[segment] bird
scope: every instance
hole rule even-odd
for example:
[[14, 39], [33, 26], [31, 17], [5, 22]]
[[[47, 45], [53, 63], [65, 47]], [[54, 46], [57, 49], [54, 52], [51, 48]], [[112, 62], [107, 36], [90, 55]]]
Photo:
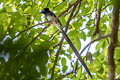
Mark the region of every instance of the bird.
[[60, 19], [56, 20], [55, 18], [56, 18], [56, 15], [52, 12], [48, 9], [50, 8], [45, 8], [40, 12], [43, 13], [46, 17], [48, 21], [50, 21], [54, 20], [55, 19], [55, 21], [52, 22], [54, 26], [55, 25], [58, 29], [60, 32], [62, 29], [61, 25], [62, 27], [62, 25], [60, 21], [58, 20]]
[[45, 8], [41, 10], [41, 13], [43, 13], [47, 19], [47, 20], [52, 22], [53, 25], [57, 27], [57, 28], [62, 34], [65, 39], [68, 43], [75, 54], [78, 58], [81, 63], [84, 67], [86, 71], [87, 71], [91, 78], [92, 78], [92, 76], [87, 66], [82, 58], [79, 54], [79, 53], [75, 47], [72, 42], [69, 38], [65, 32], [62, 27], [63, 27], [60, 21], [58, 20], [60, 19], [56, 19], [56, 15], [51, 11], [50, 12], [49, 8]]

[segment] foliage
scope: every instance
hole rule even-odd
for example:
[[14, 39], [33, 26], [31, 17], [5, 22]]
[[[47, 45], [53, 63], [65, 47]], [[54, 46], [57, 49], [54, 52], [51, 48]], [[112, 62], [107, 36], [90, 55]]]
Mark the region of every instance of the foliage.
[[[22, 0], [2, 0], [4, 1], [0, 1], [0, 80], [29, 80], [50, 79], [53, 67], [55, 61], [56, 53], [59, 47], [53, 47], [60, 41], [61, 35], [60, 33], [55, 31], [58, 30], [52, 25], [44, 31], [41, 35], [36, 38], [35, 38], [39, 33], [39, 32], [43, 30], [47, 23], [42, 25], [37, 26], [31, 29], [24, 31], [26, 29], [38, 23], [40, 23], [46, 20], [40, 12], [40, 10], [41, 10], [47, 6], [51, 9], [50, 10], [54, 11], [56, 15], [58, 15], [65, 10], [68, 6], [76, 1], [77, 0]], [[111, 30], [112, 19], [112, 11], [113, 9], [110, 1], [108, 0], [101, 0], [103, 1], [95, 0], [82, 0], [80, 8], [77, 5], [75, 12], [79, 11], [75, 17], [73, 17], [69, 25], [69, 30], [68, 35], [77, 49], [82, 51], [82, 47], [86, 45], [81, 42], [84, 41], [88, 41], [87, 39], [93, 40], [99, 36], [92, 36], [93, 31], [94, 31], [96, 19], [96, 14], [100, 5], [102, 4], [102, 8], [100, 24], [99, 23], [100, 33], [103, 35], [109, 34]], [[77, 60], [73, 52], [65, 40], [59, 55], [59, 56], [55, 69], [54, 74], [54, 78], [64, 78], [64, 77], [76, 80], [90, 78], [79, 62]], [[109, 38], [107, 38], [97, 41], [97, 45], [95, 47], [95, 52], [92, 51], [94, 50], [87, 50], [93, 54], [93, 62], [86, 61], [86, 63], [88, 67], [93, 75], [93, 79], [102, 79], [106, 80], [108, 77], [108, 67], [109, 69], [107, 62], [107, 50], [109, 42]], [[115, 53], [116, 74], [116, 78], [120, 78], [120, 53], [120, 44], [119, 46], [120, 41], [120, 37], [118, 37], [119, 39]], [[65, 25], [68, 19], [70, 10], [67, 13], [60, 17], [60, 20], [63, 25]], [[114, 4], [118, 4], [114, 1], [113, 2]], [[118, 34], [119, 36], [120, 34], [120, 29]], [[83, 53], [87, 55], [87, 52]], [[70, 71], [71, 73], [67, 75]]]

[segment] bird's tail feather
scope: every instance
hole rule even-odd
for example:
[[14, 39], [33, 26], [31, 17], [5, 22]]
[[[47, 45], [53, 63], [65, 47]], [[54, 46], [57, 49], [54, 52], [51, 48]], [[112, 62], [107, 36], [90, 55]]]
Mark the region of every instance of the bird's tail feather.
[[75, 47], [72, 42], [66, 34], [65, 31], [61, 30], [62, 33], [65, 39], [68, 43], [72, 49], [75, 54], [78, 58], [86, 70], [92, 79], [92, 76], [87, 66], [82, 58], [79, 54], [79, 53]]

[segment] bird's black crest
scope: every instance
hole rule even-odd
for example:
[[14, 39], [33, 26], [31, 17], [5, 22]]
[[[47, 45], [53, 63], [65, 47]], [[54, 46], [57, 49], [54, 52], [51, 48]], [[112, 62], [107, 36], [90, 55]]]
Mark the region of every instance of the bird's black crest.
[[49, 12], [49, 8], [45, 8], [40, 12], [44, 14], [48, 12]]

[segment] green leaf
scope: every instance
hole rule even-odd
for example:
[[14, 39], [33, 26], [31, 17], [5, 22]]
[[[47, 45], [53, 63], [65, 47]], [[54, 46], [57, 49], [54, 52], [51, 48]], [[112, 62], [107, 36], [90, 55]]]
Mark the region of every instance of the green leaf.
[[81, 31], [80, 35], [79, 33], [79, 38], [85, 40], [86, 40], [86, 36], [85, 32]]
[[67, 57], [70, 61], [72, 56], [69, 54], [65, 54], [63, 55], [67, 56]]
[[47, 35], [42, 34], [40, 37], [40, 39], [47, 40], [49, 40], [49, 36]]
[[101, 63], [99, 59], [100, 58], [95, 59], [94, 61], [96, 65], [93, 65], [96, 67], [96, 71], [99, 71], [101, 69], [102, 65], [99, 63]]
[[41, 75], [46, 76], [47, 70], [46, 72], [46, 67], [44, 66], [40, 66], [40, 74], [43, 74]]
[[119, 74], [120, 74], [120, 70], [119, 72], [120, 68], [120, 62], [119, 62], [116, 67], [116, 70], [115, 71]]
[[60, 19], [61, 24], [64, 26], [66, 23], [66, 21], [63, 15]]
[[44, 0], [41, 6], [43, 7], [41, 8], [45, 8], [47, 4], [49, 1], [48, 0]]
[[100, 55], [99, 51], [97, 51], [93, 54], [93, 58], [94, 56], [95, 58]]
[[[0, 21], [1, 23], [0, 24], [2, 24], [6, 25], [8, 21], [8, 17], [6, 13], [2, 13], [1, 15], [0, 13]], [[8, 26], [3, 26], [6, 27]]]
[[41, 21], [41, 14], [40, 13], [36, 13], [35, 20], [40, 21]]
[[101, 50], [99, 49], [103, 48], [103, 41], [100, 41], [96, 46], [96, 50]]
[[98, 72], [101, 74], [103, 74], [104, 70], [105, 69], [101, 66], [100, 70]]
[[6, 6], [6, 11], [9, 12], [13, 12], [12, 7], [8, 6]]
[[66, 65], [66, 59], [64, 58], [62, 58], [61, 62], [63, 67], [64, 66]]
[[33, 9], [29, 6], [23, 10], [25, 11], [23, 12], [27, 13], [31, 13], [31, 9]]
[[71, 38], [75, 38], [75, 37], [79, 38], [80, 36], [80, 35], [79, 31], [75, 30], [72, 30], [72, 31], [68, 33], [68, 36]]
[[[67, 1], [64, 1], [63, 3], [55, 8], [55, 10], [64, 10], [62, 9], [66, 8], [67, 4]], [[63, 6], [64, 6], [64, 7], [63, 8]]]
[[120, 1], [118, 0], [114, 1], [116, 0], [110, 0], [114, 6], [119, 7], [120, 6], [119, 2], [120, 4]]
[[69, 49], [67, 50], [71, 55], [73, 51], [70, 47], [69, 47]]
[[100, 74], [97, 74], [97, 77], [101, 79], [104, 79], [104, 76]]
[[116, 47], [115, 50], [115, 57], [114, 55], [115, 59], [119, 60], [120, 58], [120, 47]]
[[72, 39], [72, 41], [73, 43], [78, 50], [80, 50], [81, 46], [80, 39], [75, 37]]
[[67, 66], [63, 66], [62, 71], [65, 73], [68, 68]]
[[8, 0], [10, 1], [6, 1], [5, 4], [6, 5], [12, 4], [11, 3], [15, 0]]
[[[118, 30], [118, 35], [120, 35], [120, 30]], [[118, 40], [120, 41], [120, 36], [118, 36]]]
[[80, 29], [80, 28], [82, 25], [82, 23], [75, 22], [72, 24], [73, 26], [76, 30]]
[[80, 67], [77, 72], [77, 79], [80, 79], [82, 72], [82, 71], [81, 67]]

